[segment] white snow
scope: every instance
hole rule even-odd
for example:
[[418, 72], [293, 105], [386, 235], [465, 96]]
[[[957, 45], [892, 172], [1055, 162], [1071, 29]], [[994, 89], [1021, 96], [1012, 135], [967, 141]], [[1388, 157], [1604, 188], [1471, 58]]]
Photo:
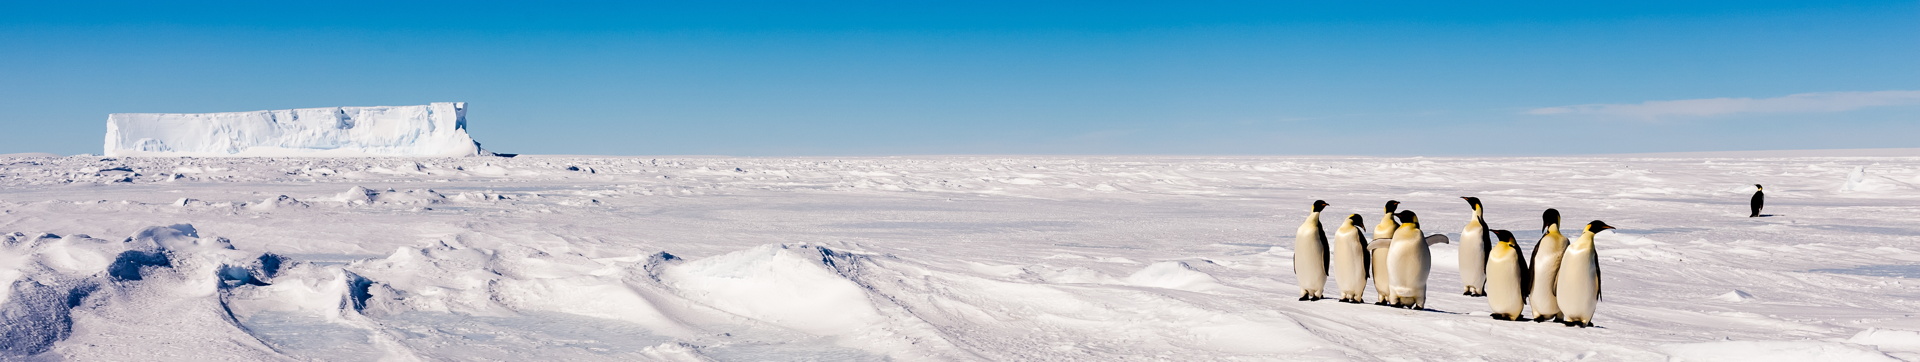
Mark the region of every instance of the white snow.
[[109, 115], [106, 128], [104, 155], [111, 157], [164, 156], [219, 157], [365, 157], [369, 156], [408, 157], [452, 157], [488, 155], [467, 133], [464, 102], [438, 102], [427, 105], [412, 106], [338, 107], [195, 114], [123, 113]]
[[[0, 360], [635, 360], [648, 361], [877, 360], [1917, 360], [1920, 348], [1920, 250], [1913, 245], [1920, 197], [1920, 157], [1771, 157], [1766, 158], [1686, 157], [1421, 158], [1287, 157], [1003, 157], [765, 158], [523, 157], [511, 158], [0, 158], [0, 343]], [[1436, 244], [1427, 311], [1298, 299], [1291, 234], [1314, 199], [1328, 200], [1326, 224], [1357, 212], [1371, 225], [1385, 199], [1420, 213], [1426, 230], [1457, 233], [1472, 211], [1458, 196], [1480, 196], [1491, 228], [1511, 230], [1530, 251], [1543, 208], [1559, 208], [1570, 226], [1598, 218], [1620, 228], [1597, 237], [1605, 290], [1592, 328], [1492, 320], [1485, 299], [1460, 296], [1456, 244]], [[1767, 185], [1769, 217], [1747, 218], [1747, 199], [1755, 183]]]

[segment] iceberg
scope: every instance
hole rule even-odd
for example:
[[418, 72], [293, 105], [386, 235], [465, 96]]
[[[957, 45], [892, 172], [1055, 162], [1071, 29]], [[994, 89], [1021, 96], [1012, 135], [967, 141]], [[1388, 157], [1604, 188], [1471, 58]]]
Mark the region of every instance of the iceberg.
[[465, 102], [436, 102], [425, 105], [403, 106], [336, 107], [193, 114], [145, 113], [118, 113], [108, 115], [103, 155], [113, 157], [401, 157], [445, 157], [490, 156], [466, 131]]

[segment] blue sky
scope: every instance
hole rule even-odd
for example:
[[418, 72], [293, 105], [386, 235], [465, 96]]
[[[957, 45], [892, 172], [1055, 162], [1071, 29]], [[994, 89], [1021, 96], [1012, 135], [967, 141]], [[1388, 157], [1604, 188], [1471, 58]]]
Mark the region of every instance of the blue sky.
[[1040, 154], [1343, 155], [1537, 155], [1724, 150], [1920, 147], [1920, 28], [1920, 2], [1597, 2], [1585, 4], [1478, 3], [1062, 2], [811, 1], [490, 3], [486, 2], [6, 2], [0, 9], [0, 152], [99, 153], [106, 114], [128, 112], [205, 112], [466, 101], [471, 133], [491, 150], [538, 154], [805, 156], [810, 155]]

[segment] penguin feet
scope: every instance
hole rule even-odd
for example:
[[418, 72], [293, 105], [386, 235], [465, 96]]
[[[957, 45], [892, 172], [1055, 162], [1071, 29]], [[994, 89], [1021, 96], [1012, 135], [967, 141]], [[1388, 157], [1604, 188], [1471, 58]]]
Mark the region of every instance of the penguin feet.
[[1300, 301], [1311, 301], [1313, 297], [1303, 295], [1297, 300]]

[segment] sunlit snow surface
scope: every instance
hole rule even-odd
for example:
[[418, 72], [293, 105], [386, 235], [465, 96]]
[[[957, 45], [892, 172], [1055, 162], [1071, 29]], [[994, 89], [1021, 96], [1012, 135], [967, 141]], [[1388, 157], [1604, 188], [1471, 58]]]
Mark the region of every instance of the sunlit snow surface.
[[[687, 158], [228, 159], [0, 157], [0, 284], [10, 286], [0, 306], [0, 359], [141, 360], [1100, 360], [1767, 360], [1920, 360], [1920, 282], [1911, 274], [1920, 258], [1920, 157], [1722, 158], [1175, 158], [1161, 157]], [[1599, 218], [1621, 229], [1598, 237], [1605, 290], [1593, 328], [1491, 320], [1484, 299], [1461, 296], [1454, 245], [1436, 245], [1428, 312], [1324, 301], [1300, 303], [1291, 264], [1292, 236], [1314, 199], [1328, 200], [1328, 225], [1353, 212], [1374, 223], [1388, 198], [1420, 214], [1426, 231], [1458, 235], [1471, 210], [1458, 196], [1480, 197], [1492, 228], [1513, 230], [1531, 251], [1543, 208], [1559, 208], [1573, 225]], [[1747, 218], [1747, 199], [1756, 183], [1767, 185], [1770, 217]]]

